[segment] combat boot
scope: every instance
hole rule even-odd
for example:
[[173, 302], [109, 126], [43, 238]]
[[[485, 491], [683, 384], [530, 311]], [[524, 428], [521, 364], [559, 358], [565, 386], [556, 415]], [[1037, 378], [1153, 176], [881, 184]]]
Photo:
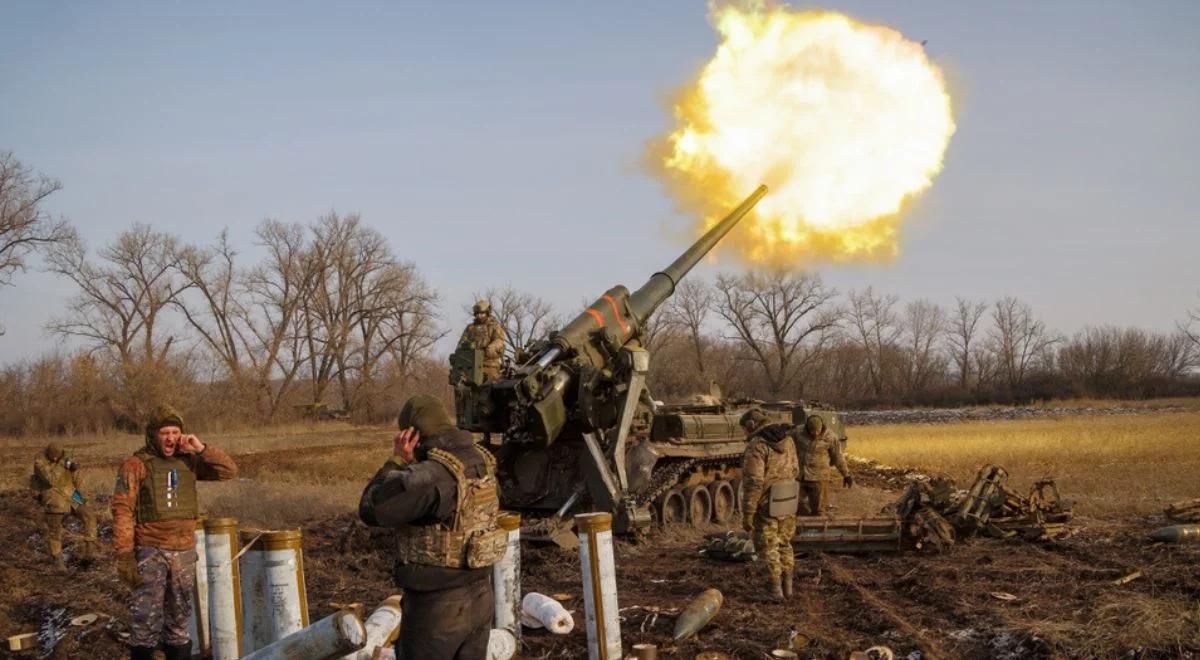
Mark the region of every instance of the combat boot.
[[791, 599], [794, 593], [793, 588], [793, 573], [790, 571], [783, 573], [782, 582], [782, 594], [787, 599]]
[[130, 660], [154, 660], [156, 648], [152, 647], [130, 646]]
[[191, 656], [191, 641], [186, 643], [175, 645], [165, 645], [164, 650], [165, 660], [190, 660]]
[[784, 599], [784, 593], [782, 589], [780, 578], [779, 576], [771, 576], [772, 592], [772, 599], [776, 602], [782, 602]]

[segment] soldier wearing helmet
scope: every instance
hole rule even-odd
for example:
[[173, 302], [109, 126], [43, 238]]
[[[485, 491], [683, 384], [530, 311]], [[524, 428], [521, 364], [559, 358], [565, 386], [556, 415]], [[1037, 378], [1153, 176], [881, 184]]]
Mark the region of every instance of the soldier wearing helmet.
[[84, 529], [84, 558], [94, 558], [97, 553], [97, 525], [94, 513], [88, 505], [81, 484], [79, 465], [67, 456], [63, 446], [57, 442], [51, 442], [45, 448], [41, 456], [35, 459], [32, 485], [43, 507], [47, 542], [49, 554], [59, 569], [67, 567], [63, 558], [63, 523], [66, 515], [75, 515], [82, 521]]
[[483, 352], [482, 373], [491, 381], [499, 378], [500, 365], [505, 345], [505, 332], [500, 323], [491, 316], [491, 304], [486, 300], [480, 300], [472, 307], [473, 321], [464, 330], [456, 348], [473, 348]]
[[[742, 461], [743, 498], [742, 505], [744, 530], [752, 532], [756, 551], [763, 559], [767, 570], [772, 596], [777, 600], [791, 597], [793, 592], [794, 557], [790, 543], [796, 529], [796, 501], [799, 491], [797, 482], [800, 470], [791, 426], [787, 424], [772, 424], [764, 412], [756, 408], [748, 411], [739, 420], [749, 442]], [[778, 504], [790, 500], [790, 508]]]
[[806, 420], [803, 431], [794, 434], [797, 451], [802, 469], [801, 480], [802, 494], [807, 505], [807, 515], [814, 516], [821, 515], [827, 500], [827, 488], [828, 474], [831, 467], [835, 467], [843, 477], [843, 483], [846, 488], [853, 487], [853, 479], [844, 458], [840, 441], [825, 424], [823, 419], [817, 415], [810, 415]]

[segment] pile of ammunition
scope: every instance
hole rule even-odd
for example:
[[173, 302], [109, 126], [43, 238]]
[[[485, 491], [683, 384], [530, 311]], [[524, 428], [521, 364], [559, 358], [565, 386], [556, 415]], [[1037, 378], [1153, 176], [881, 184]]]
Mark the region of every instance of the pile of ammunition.
[[915, 548], [936, 551], [952, 546], [956, 539], [979, 535], [1001, 538], [1017, 538], [1035, 540], [1060, 538], [1070, 533], [1067, 523], [1072, 515], [1072, 503], [1062, 499], [1053, 478], [1044, 478], [1034, 484], [1028, 495], [1022, 495], [1008, 486], [1008, 472], [1001, 467], [988, 465], [981, 468], [971, 488], [965, 491], [957, 489], [953, 480], [943, 476], [912, 482], [901, 498], [889, 508], [902, 520], [905, 537]]

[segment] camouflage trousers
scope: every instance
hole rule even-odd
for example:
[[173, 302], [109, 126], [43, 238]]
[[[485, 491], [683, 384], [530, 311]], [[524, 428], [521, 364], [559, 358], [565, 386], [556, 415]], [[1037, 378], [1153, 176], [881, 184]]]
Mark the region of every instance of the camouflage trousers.
[[825, 515], [825, 507], [828, 501], [828, 479], [819, 481], [801, 481], [801, 489], [802, 515], [813, 516], [821, 516]]
[[794, 568], [794, 555], [791, 543], [796, 531], [796, 517], [770, 518], [759, 512], [754, 519], [754, 544], [757, 552], [764, 562], [771, 579], [778, 579], [785, 572], [791, 573]]
[[192, 611], [192, 600], [196, 577], [195, 567], [198, 556], [195, 550], [171, 551], [140, 545], [135, 551], [142, 583], [131, 595], [131, 646], [156, 648], [161, 642], [167, 645], [181, 645], [189, 642], [189, 621]]
[[66, 515], [73, 515], [79, 518], [83, 524], [85, 541], [93, 542], [97, 540], [97, 522], [94, 514], [86, 504], [72, 505], [70, 513], [44, 513], [48, 550], [51, 556], [56, 558], [61, 555], [63, 547], [63, 525]]

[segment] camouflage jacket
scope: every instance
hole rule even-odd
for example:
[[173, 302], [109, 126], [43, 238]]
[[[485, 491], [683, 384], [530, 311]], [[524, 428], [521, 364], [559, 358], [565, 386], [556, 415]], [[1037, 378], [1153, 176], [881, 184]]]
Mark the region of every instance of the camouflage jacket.
[[472, 346], [484, 352], [484, 361], [483, 366], [487, 368], [498, 368], [503, 354], [505, 343], [505, 332], [501, 324], [495, 319], [490, 317], [483, 323], [477, 323], [473, 322], [465, 328], [458, 343], [458, 348]]
[[47, 513], [67, 513], [71, 511], [72, 503], [72, 496], [75, 490], [81, 490], [79, 470], [69, 470], [66, 466], [66, 458], [61, 458], [55, 462], [43, 457], [35, 458], [34, 465], [35, 482], [39, 491], [39, 498]]
[[763, 503], [768, 487], [779, 481], [798, 480], [800, 472], [795, 445], [788, 434], [789, 426], [782, 424], [773, 424], [764, 427], [755, 433], [744, 453], [742, 465], [743, 495], [742, 511], [748, 514], [756, 512]]
[[[135, 546], [148, 546], [171, 551], [188, 550], [194, 548], [195, 519], [163, 520], [142, 523], [137, 521], [138, 497], [142, 481], [147, 475], [147, 469], [142, 459], [136, 454], [123, 462], [119, 467], [111, 505], [113, 524], [113, 546], [116, 553], [131, 552]], [[236, 477], [238, 467], [227, 453], [211, 444], [206, 444], [204, 450], [199, 454], [179, 456], [190, 464], [197, 480], [227, 480]]]
[[845, 460], [840, 442], [834, 434], [827, 428], [815, 438], [810, 435], [801, 427], [797, 427], [793, 432], [796, 447], [802, 469], [802, 481], [822, 481], [828, 478], [828, 473], [831, 466], [836, 467], [843, 477], [850, 474]]

